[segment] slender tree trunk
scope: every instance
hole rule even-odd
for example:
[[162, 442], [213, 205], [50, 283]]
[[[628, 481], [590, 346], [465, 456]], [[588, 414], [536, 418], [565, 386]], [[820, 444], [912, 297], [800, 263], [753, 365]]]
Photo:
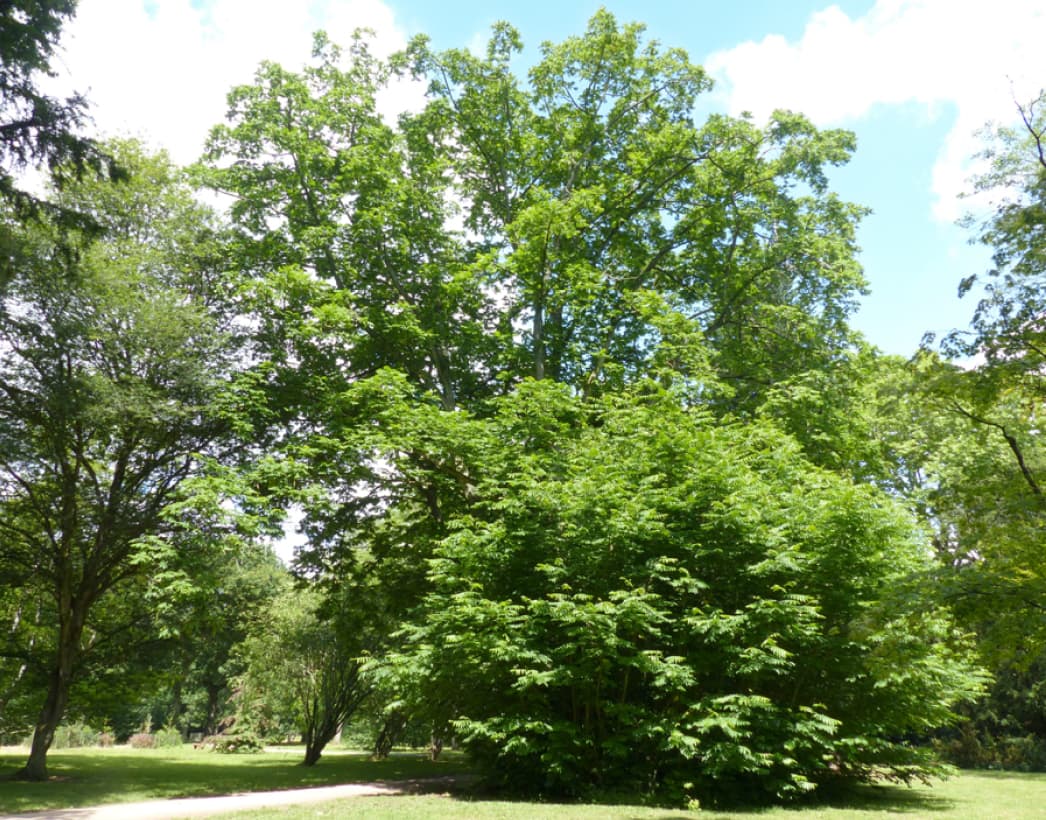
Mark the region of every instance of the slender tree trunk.
[[46, 780], [48, 776], [46, 761], [48, 751], [53, 741], [56, 728], [62, 720], [67, 704], [82, 630], [83, 616], [74, 612], [60, 631], [60, 639], [55, 661], [49, 680], [47, 696], [41, 709], [34, 732], [29, 757], [26, 764], [16, 775], [20, 779], [36, 781]]
[[442, 404], [444, 409], [452, 412], [456, 406], [456, 396], [451, 375], [451, 358], [447, 349], [442, 346], [436, 346], [433, 357], [438, 377]]
[[218, 718], [219, 714], [219, 696], [221, 692], [222, 684], [217, 684], [210, 680], [205, 686], [207, 694], [207, 699], [206, 724], [204, 734], [210, 736], [217, 734], [221, 731]]
[[407, 721], [405, 715], [397, 710], [387, 716], [375, 740], [373, 758], [379, 760], [387, 759], [396, 740], [405, 726]]
[[303, 738], [306, 747], [303, 765], [310, 766], [318, 762], [326, 746], [337, 734], [340, 724], [336, 724], [325, 717], [320, 720], [318, 725], [307, 730]]
[[543, 296], [535, 301], [532, 325], [532, 330], [534, 349], [534, 379], [539, 380], [545, 379], [545, 350], [544, 327], [544, 302]]
[[319, 742], [315, 739], [306, 745], [305, 757], [302, 764], [306, 766], [311, 766], [317, 763], [321, 757], [324, 748], [326, 744], [325, 742]]

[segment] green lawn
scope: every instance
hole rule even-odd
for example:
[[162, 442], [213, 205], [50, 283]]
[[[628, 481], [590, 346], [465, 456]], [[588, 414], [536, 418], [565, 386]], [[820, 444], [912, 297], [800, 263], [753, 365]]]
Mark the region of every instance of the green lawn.
[[[419, 754], [399, 754], [385, 762], [370, 762], [364, 754], [330, 754], [311, 770], [299, 765], [300, 750], [250, 755], [224, 755], [184, 748], [171, 750], [96, 749], [60, 751], [50, 754], [53, 782], [35, 784], [11, 780], [9, 776], [24, 760], [24, 750], [0, 749], [0, 815], [45, 808], [62, 808], [180, 796], [205, 795], [447, 775], [468, 771], [463, 760], [451, 754], [435, 765]], [[965, 772], [953, 779], [928, 787], [911, 788], [884, 786], [857, 789], [853, 795], [820, 806], [731, 813], [705, 811], [698, 814], [625, 805], [564, 805], [486, 800], [468, 800], [446, 796], [365, 797], [293, 808], [239, 813], [225, 817], [279, 818], [286, 820], [317, 817], [386, 818], [476, 818], [480, 820], [520, 820], [530, 818], [665, 820], [698, 816], [706, 820], [763, 820], [841, 820], [890, 816], [912, 820], [931, 817], [937, 820], [1016, 819], [1042, 817], [1046, 808], [1046, 775], [981, 772]]]
[[282, 820], [302, 820], [306, 818], [359, 818], [363, 820], [435, 820], [450, 817], [472, 820], [666, 820], [686, 817], [703, 820], [865, 820], [891, 816], [903, 820], [1039, 820], [1046, 815], [1046, 774], [963, 772], [960, 776], [933, 786], [912, 788], [885, 786], [861, 788], [848, 798], [817, 807], [778, 808], [743, 812], [689, 812], [627, 806], [587, 805], [583, 806], [497, 801], [468, 801], [439, 796], [365, 797], [282, 809], [226, 814], [221, 818], [278, 818]]
[[435, 764], [419, 754], [396, 754], [387, 761], [373, 762], [363, 753], [334, 753], [325, 755], [317, 765], [309, 768], [299, 765], [304, 753], [300, 749], [254, 754], [222, 754], [185, 747], [175, 749], [135, 750], [124, 748], [51, 751], [48, 759], [52, 782], [32, 783], [12, 780], [10, 775], [24, 763], [27, 751], [7, 748], [0, 751], [0, 814], [50, 808], [62, 808], [173, 797], [226, 794], [235, 792], [297, 788], [355, 782], [433, 777], [464, 772], [462, 757], [447, 753]]

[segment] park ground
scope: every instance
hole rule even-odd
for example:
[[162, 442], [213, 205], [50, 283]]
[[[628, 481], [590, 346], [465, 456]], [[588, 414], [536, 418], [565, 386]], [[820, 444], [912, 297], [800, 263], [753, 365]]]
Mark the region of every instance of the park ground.
[[[467, 776], [467, 761], [451, 753], [436, 764], [416, 753], [400, 753], [385, 761], [371, 761], [362, 753], [331, 752], [314, 768], [297, 765], [301, 755], [295, 748], [248, 755], [224, 755], [192, 749], [134, 750], [120, 748], [58, 751], [50, 755], [51, 782], [26, 783], [9, 778], [24, 757], [24, 749], [4, 748], [0, 750], [0, 817], [45, 809], [69, 817], [85, 815], [65, 810], [109, 804], [254, 792], [305, 789], [351, 783], [392, 784], [441, 778], [436, 785]], [[744, 820], [838, 820], [892, 816], [907, 819], [954, 820], [1040, 818], [1046, 816], [1046, 775], [1005, 772], [961, 772], [948, 780], [912, 787], [885, 785], [858, 788], [845, 796], [805, 806], [729, 812], [707, 810], [692, 812], [627, 804], [574, 805], [481, 799], [459, 790], [436, 789], [435, 793], [357, 796], [317, 802], [249, 809], [219, 816], [242, 818], [396, 818], [476, 818], [480, 820], [521, 820], [527, 818], [662, 820], [687, 817]]]

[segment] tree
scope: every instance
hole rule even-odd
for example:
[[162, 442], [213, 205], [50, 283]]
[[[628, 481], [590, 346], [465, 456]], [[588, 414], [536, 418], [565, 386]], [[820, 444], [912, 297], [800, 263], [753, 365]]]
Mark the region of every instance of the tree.
[[173, 540], [180, 523], [168, 516], [175, 502], [183, 504], [178, 517], [191, 528], [190, 504], [178, 494], [230, 437], [234, 424], [230, 382], [237, 368], [224, 313], [226, 298], [214, 252], [215, 224], [163, 156], [150, 157], [133, 143], [116, 143], [111, 148], [136, 175], [124, 185], [86, 178], [56, 194], [54, 201], [89, 214], [107, 231], [104, 241], [83, 240], [69, 254], [52, 225], [27, 226], [25, 243], [33, 252], [4, 292], [0, 320], [0, 528], [5, 546], [1, 567], [10, 582], [46, 592], [47, 622], [54, 625], [46, 690], [23, 777], [46, 778], [46, 754], [68, 701], [70, 688], [93, 641], [92, 615], [105, 601], [135, 594], [137, 580], [170, 566], [180, 555]]
[[[991, 248], [993, 267], [988, 273], [983, 297], [975, 309], [970, 333], [955, 332], [944, 341], [947, 351], [968, 355], [981, 354], [994, 369], [1031, 375], [1036, 373], [1044, 358], [1043, 324], [1046, 265], [1046, 92], [1040, 92], [1038, 98], [1026, 105], [1017, 105], [1020, 122], [1019, 127], [999, 126], [988, 134], [989, 142], [981, 157], [989, 163], [989, 170], [974, 180], [974, 193], [993, 199], [986, 215], [979, 224], [977, 212], [964, 218], [965, 226], [977, 231], [977, 240]], [[973, 274], [961, 281], [960, 294], [969, 293], [980, 278]]]
[[[953, 394], [953, 409], [966, 419], [990, 429], [1006, 443], [1031, 497], [1042, 511], [1046, 498], [1033, 464], [1038, 446], [1038, 428], [1033, 420], [1046, 394], [1042, 376], [1046, 355], [1046, 297], [1046, 94], [1042, 92], [1028, 105], [1017, 105], [1021, 126], [996, 128], [982, 157], [990, 162], [989, 170], [974, 181], [975, 193], [996, 198], [987, 216], [978, 227], [976, 215], [970, 214], [964, 221], [968, 227], [979, 229], [978, 241], [993, 248], [992, 267], [968, 332], [953, 332], [942, 343], [946, 353], [984, 358]], [[960, 294], [968, 293], [979, 279], [975, 274], [962, 280]], [[1019, 412], [1023, 404], [1029, 412]]]
[[[656, 370], [666, 382], [686, 383], [723, 413], [754, 414], [774, 383], [847, 359], [855, 340], [845, 321], [863, 281], [854, 258], [854, 228], [863, 210], [842, 202], [828, 191], [826, 168], [847, 161], [854, 139], [845, 131], [818, 131], [799, 115], [779, 112], [765, 129], [746, 119], [714, 117], [702, 126], [692, 122], [695, 103], [710, 81], [682, 52], [644, 42], [641, 25], [622, 26], [601, 11], [582, 36], [545, 48], [527, 83], [514, 74], [510, 63], [521, 42], [509, 25], [496, 26], [485, 57], [458, 50], [437, 53], [421, 38], [387, 64], [374, 59], [358, 36], [345, 56], [319, 34], [312, 64], [299, 73], [263, 63], [253, 83], [230, 92], [228, 124], [214, 128], [199, 174], [206, 183], [232, 196], [238, 255], [255, 316], [255, 343], [269, 403], [273, 450], [303, 466], [298, 484], [313, 484], [304, 523], [312, 539], [301, 557], [322, 574], [356, 548], [387, 552], [393, 542], [405, 575], [422, 576], [429, 535], [442, 531], [446, 507], [462, 503], [470, 477], [454, 475], [454, 462], [428, 448], [423, 428], [399, 424], [404, 441], [361, 442], [379, 391], [390, 387], [382, 367], [405, 373], [410, 405], [437, 396], [443, 412], [465, 409], [482, 414], [486, 402], [530, 375], [561, 381], [588, 395], [618, 389]], [[388, 125], [377, 115], [376, 96], [393, 71], [409, 70], [431, 81], [427, 108]], [[376, 449], [406, 454], [392, 475], [371, 457]], [[388, 494], [403, 500], [412, 513], [386, 516]], [[418, 406], [432, 432], [454, 423]], [[373, 389], [352, 390], [369, 379]]]
[[[95, 141], [78, 133], [86, 118], [86, 101], [78, 94], [62, 100], [43, 94], [38, 87], [39, 75], [49, 74], [61, 27], [75, 13], [75, 0], [13, 0], [0, 7], [0, 201], [21, 220], [47, 212], [48, 217], [59, 224], [83, 228], [92, 225], [90, 219], [61, 203], [43, 200], [19, 188], [16, 174], [39, 164], [46, 165], [57, 185], [89, 168], [98, 171], [109, 168], [109, 159]], [[17, 235], [6, 223], [0, 223], [0, 286], [17, 271], [19, 251], [15, 242]]]
[[[145, 598], [151, 610], [160, 614], [167, 652], [153, 664], [161, 683], [149, 699], [154, 726], [178, 727], [185, 738], [192, 731], [214, 736], [221, 731], [221, 725], [232, 716], [235, 681], [244, 670], [235, 649], [258, 623], [263, 622], [273, 602], [291, 583], [291, 575], [267, 545], [242, 538], [240, 533], [227, 533], [228, 548], [215, 555], [213, 549], [205, 563], [193, 571], [188, 584], [173, 592], [167, 583]], [[222, 540], [212, 529], [203, 536], [215, 542]]]
[[[694, 106], [710, 81], [682, 52], [644, 41], [643, 29], [599, 12], [582, 35], [545, 47], [527, 78], [513, 72], [520, 37], [509, 25], [497, 24], [485, 55], [435, 50], [422, 37], [386, 64], [375, 60], [357, 37], [344, 67], [339, 52], [319, 35], [313, 63], [299, 73], [263, 63], [253, 83], [231, 92], [228, 124], [214, 129], [199, 175], [232, 197], [237, 253], [250, 299], [272, 448], [294, 474], [309, 539], [298, 566], [327, 590], [374, 589], [361, 605], [406, 627], [381, 641], [404, 682], [403, 712], [441, 729], [453, 725], [495, 770], [519, 763], [532, 783], [563, 791], [613, 782], [682, 789], [696, 759], [727, 782], [748, 783], [763, 775], [779, 795], [833, 775], [910, 777], [928, 769], [898, 738], [948, 719], [948, 704], [976, 689], [976, 675], [959, 659], [947, 617], [920, 605], [905, 580], [925, 570], [910, 522], [882, 496], [815, 469], [766, 418], [787, 426], [819, 465], [878, 479], [889, 471], [849, 416], [873, 390], [873, 356], [846, 324], [864, 283], [855, 256], [855, 227], [864, 211], [831, 193], [826, 173], [854, 150], [851, 133], [817, 130], [801, 115], [778, 111], [763, 128], [746, 117], [693, 121]], [[430, 82], [427, 107], [392, 124], [378, 116], [375, 97], [393, 72], [408, 72]], [[634, 772], [622, 761], [626, 747], [642, 750]], [[605, 530], [608, 518], [621, 525], [621, 547]], [[825, 411], [822, 424], [803, 417], [813, 405]]]
[[311, 591], [292, 590], [273, 601], [267, 618], [258, 624], [237, 650], [245, 660], [246, 670], [241, 680], [241, 715], [249, 725], [255, 718], [251, 711], [267, 703], [276, 714], [290, 715], [300, 729], [305, 749], [304, 765], [311, 766], [318, 762], [325, 747], [357, 711], [370, 693], [370, 686], [362, 674], [363, 657], [370, 647], [373, 630], [366, 622], [365, 606], [335, 609], [319, 595]]
[[[930, 384], [933, 398], [953, 415], [957, 427], [968, 429], [978, 446], [953, 450], [943, 462], [942, 493], [954, 498], [955, 531], [964, 544], [963, 554], [973, 557], [958, 575], [956, 595], [967, 601], [1007, 599], [1012, 618], [973, 604], [972, 610], [980, 611], [982, 628], [991, 622], [996, 637], [985, 641], [1000, 650], [995, 657], [1023, 654], [1021, 645], [1042, 646], [1038, 624], [1042, 589], [1037, 582], [1042, 564], [1037, 545], [1042, 544], [1045, 504], [1043, 472], [1046, 466], [1039, 421], [1046, 392], [1043, 369], [1046, 358], [1046, 327], [1043, 323], [1046, 299], [1046, 93], [1042, 92], [1031, 103], [1017, 106], [1019, 125], [993, 128], [983, 155], [989, 169], [974, 181], [975, 193], [993, 199], [987, 210], [967, 217], [964, 224], [977, 231], [977, 240], [993, 249], [992, 263], [969, 331], [949, 334], [942, 346], [946, 353], [980, 358], [968, 368], [938, 367]], [[970, 292], [979, 279], [972, 275], [961, 282], [960, 293]]]
[[306, 390], [336, 391], [349, 380], [367, 377], [386, 365], [407, 372], [416, 383], [440, 395], [448, 410], [473, 393], [486, 368], [467, 345], [482, 345], [485, 300], [480, 275], [464, 266], [459, 240], [446, 226], [454, 213], [447, 160], [439, 154], [445, 137], [428, 129], [428, 120], [403, 122], [399, 130], [386, 125], [377, 114], [375, 98], [391, 69], [371, 56], [362, 36], [353, 40], [347, 69], [341, 69], [342, 51], [317, 34], [313, 64], [298, 74], [267, 62], [259, 68], [255, 83], [229, 92], [229, 125], [213, 129], [201, 178], [214, 187], [237, 198], [232, 206], [242, 270], [258, 279], [259, 342], [270, 364], [274, 386], [284, 386], [284, 402]]
[[912, 779], [934, 771], [925, 750], [906, 742], [952, 720], [951, 706], [978, 693], [980, 680], [946, 611], [928, 606], [920, 590], [932, 569], [911, 519], [882, 494], [811, 466], [788, 439], [765, 424], [724, 425], [653, 386], [587, 403], [550, 384], [525, 383], [471, 433], [487, 447], [473, 506], [450, 523], [430, 562], [431, 590], [407, 629], [407, 643], [390, 661], [417, 708], [435, 723], [447, 723], [494, 782], [531, 791], [575, 795], [606, 788], [629, 788], [664, 796], [794, 796], [836, 777]]
[[[644, 377], [670, 318], [688, 321], [694, 334], [705, 336], [720, 380], [733, 388], [729, 409], [753, 411], [767, 385], [839, 357], [852, 341], [844, 320], [864, 282], [854, 258], [854, 228], [863, 211], [828, 193], [825, 167], [846, 162], [854, 142], [849, 132], [817, 130], [800, 115], [777, 111], [764, 129], [747, 120], [712, 115], [702, 126], [692, 121], [696, 101], [711, 83], [682, 51], [644, 42], [642, 25], [619, 25], [607, 11], [595, 14], [583, 35], [545, 46], [525, 85], [514, 75], [510, 61], [522, 46], [517, 32], [505, 23], [496, 26], [484, 57], [460, 49], [435, 53], [421, 37], [408, 50], [414, 72], [430, 81], [428, 116], [442, 119], [455, 139], [448, 145], [468, 228], [483, 239], [475, 247], [501, 295], [501, 365], [515, 380], [530, 375], [569, 383], [589, 392]], [[684, 355], [674, 362], [686, 377]]]
[[[261, 280], [282, 326], [262, 318], [263, 339], [278, 377], [302, 386], [282, 365], [289, 361], [325, 373], [312, 387], [329, 390], [389, 366], [406, 372], [417, 387], [438, 394], [445, 409], [472, 406], [526, 376], [564, 381], [590, 393], [645, 376], [663, 336], [707, 337], [716, 367], [734, 394], [726, 409], [753, 411], [769, 384], [844, 357], [854, 341], [845, 320], [864, 284], [855, 256], [854, 231], [863, 209], [842, 202], [827, 189], [826, 167], [848, 161], [854, 138], [847, 131], [818, 131], [802, 116], [778, 111], [767, 127], [716, 115], [700, 126], [691, 119], [698, 97], [711, 83], [683, 52], [644, 42], [642, 25], [620, 26], [607, 11], [594, 15], [585, 34], [545, 48], [526, 85], [512, 72], [511, 57], [522, 47], [516, 30], [496, 25], [485, 58], [460, 50], [434, 52], [422, 37], [387, 65], [373, 59], [358, 35], [342, 70], [340, 52], [319, 35], [313, 65], [298, 74], [264, 63], [253, 85], [232, 90], [228, 125], [213, 130], [201, 178], [233, 197], [244, 267]], [[431, 82], [426, 109], [388, 126], [377, 114], [375, 97], [391, 73], [406, 68]], [[688, 353], [682, 349], [671, 361], [685, 379]]]

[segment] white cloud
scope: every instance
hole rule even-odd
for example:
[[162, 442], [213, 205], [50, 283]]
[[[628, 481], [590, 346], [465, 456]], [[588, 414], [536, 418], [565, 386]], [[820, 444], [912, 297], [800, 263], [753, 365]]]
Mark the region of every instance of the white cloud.
[[[381, 57], [406, 45], [406, 39], [391, 10], [379, 0], [326, 0], [310, 3], [260, 2], [256, 0], [210, 0], [204, 4], [187, 0], [80, 0], [75, 18], [66, 26], [62, 38], [63, 54], [56, 67], [64, 69], [55, 84], [63, 90], [86, 91], [97, 130], [106, 135], [138, 135], [154, 146], [168, 149], [176, 161], [187, 164], [198, 157], [209, 129], [224, 119], [226, 94], [235, 85], [250, 82], [260, 61], [272, 60], [298, 71], [311, 56], [312, 32], [324, 28], [334, 42], [347, 44], [355, 28], [371, 28], [377, 33], [371, 49]], [[387, 114], [418, 107], [423, 91], [416, 85], [401, 85], [389, 91], [380, 108]]]
[[971, 157], [981, 145], [973, 133], [989, 120], [1010, 121], [1014, 118], [1013, 98], [1027, 102], [1046, 81], [1046, 6], [1039, 0], [879, 0], [865, 16], [852, 19], [834, 5], [812, 16], [797, 43], [776, 35], [712, 54], [704, 65], [717, 78], [731, 112], [749, 111], [761, 119], [777, 107], [801, 111], [821, 125], [845, 124], [866, 115], [877, 104], [920, 103], [934, 116], [944, 107], [955, 112], [957, 119], [942, 148], [933, 171], [934, 217], [950, 222], [962, 210], [956, 196], [967, 188]]

